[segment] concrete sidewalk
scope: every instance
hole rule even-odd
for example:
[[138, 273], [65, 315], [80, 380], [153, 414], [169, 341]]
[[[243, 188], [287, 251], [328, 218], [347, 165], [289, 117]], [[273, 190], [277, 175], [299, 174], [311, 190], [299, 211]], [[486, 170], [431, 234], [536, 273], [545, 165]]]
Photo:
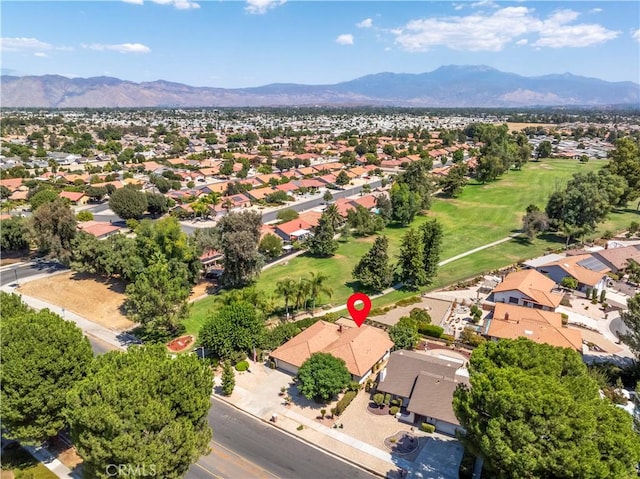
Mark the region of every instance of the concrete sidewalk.
[[26, 450], [35, 458], [42, 463], [54, 474], [59, 478], [64, 479], [81, 479], [82, 476], [78, 473], [74, 473], [54, 456], [47, 448], [23, 445], [21, 446]]

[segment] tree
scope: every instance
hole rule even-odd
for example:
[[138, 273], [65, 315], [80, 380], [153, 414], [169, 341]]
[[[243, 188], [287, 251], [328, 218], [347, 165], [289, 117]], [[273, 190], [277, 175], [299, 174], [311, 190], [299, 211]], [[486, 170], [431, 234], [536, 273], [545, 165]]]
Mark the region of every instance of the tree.
[[550, 141], [546, 140], [545, 140], [540, 143], [536, 149], [536, 160], [538, 160], [551, 157], [552, 152], [552, 145]]
[[468, 172], [468, 165], [461, 163], [452, 167], [449, 171], [447, 175], [440, 179], [439, 184], [444, 194], [450, 197], [457, 197], [467, 183], [468, 181], [466, 176]]
[[402, 349], [407, 350], [412, 350], [420, 339], [417, 322], [409, 317], [402, 317], [395, 325], [390, 328], [389, 335], [394, 344], [394, 350], [398, 350]]
[[374, 292], [381, 292], [387, 287], [391, 285], [392, 279], [392, 271], [389, 263], [388, 248], [388, 238], [385, 236], [378, 236], [371, 248], [360, 260], [353, 270], [353, 277], [359, 281], [364, 287]]
[[234, 390], [235, 384], [235, 374], [232, 366], [229, 361], [225, 361], [223, 368], [222, 376], [221, 381], [222, 391], [225, 396], [230, 396]]
[[334, 230], [338, 230], [342, 225], [344, 223], [344, 219], [339, 212], [338, 207], [334, 204], [330, 204], [324, 209], [323, 213], [326, 217]]
[[155, 193], [147, 192], [145, 193], [147, 204], [147, 209], [149, 213], [155, 216], [159, 216], [164, 214], [169, 211], [169, 203], [168, 198], [161, 194]]
[[63, 262], [67, 262], [70, 258], [72, 241], [75, 236], [77, 231], [76, 227], [77, 223], [74, 213], [62, 199], [58, 198], [55, 201], [43, 204], [37, 209], [29, 219], [27, 223], [29, 232], [28, 235], [35, 243], [40, 252], [56, 258]]
[[323, 200], [325, 203], [329, 203], [333, 198], [333, 196], [330, 191], [326, 190], [323, 196]]
[[362, 236], [369, 236], [385, 228], [384, 220], [378, 215], [369, 211], [369, 210], [361, 205], [357, 205], [356, 208], [350, 209], [347, 214], [347, 228], [351, 228], [354, 229], [356, 234]]
[[561, 286], [562, 286], [566, 288], [575, 290], [578, 286], [578, 280], [570, 276], [566, 276], [562, 278], [561, 282]]
[[146, 194], [132, 186], [126, 186], [116, 190], [110, 195], [109, 204], [110, 209], [121, 218], [125, 220], [130, 219], [139, 219], [147, 210], [148, 205]]
[[407, 226], [412, 222], [416, 215], [420, 210], [421, 199], [419, 194], [409, 190], [408, 184], [400, 183], [395, 183], [391, 188], [390, 197], [392, 208], [392, 219], [403, 226]]
[[258, 250], [262, 220], [261, 216], [256, 212], [245, 211], [240, 213], [232, 213], [227, 215], [219, 221], [217, 228], [219, 229], [221, 238], [221, 247], [224, 258], [223, 262], [224, 268], [222, 280], [225, 285], [233, 288], [245, 286], [254, 280], [260, 272], [262, 262]]
[[318, 398], [327, 401], [343, 390], [348, 385], [351, 380], [351, 376], [347, 368], [344, 360], [335, 357], [330, 354], [318, 352], [311, 355], [300, 367], [297, 374], [299, 391], [308, 399]]
[[272, 259], [279, 257], [282, 253], [283, 244], [281, 238], [273, 234], [267, 233], [260, 242], [258, 249], [260, 253], [264, 254], [267, 258]]
[[550, 224], [549, 219], [546, 212], [541, 212], [536, 205], [529, 205], [527, 208], [527, 212], [523, 219], [523, 231], [531, 241], [538, 233], [548, 231]]
[[494, 155], [484, 155], [479, 158], [478, 163], [475, 169], [475, 173], [477, 180], [483, 183], [497, 179], [505, 171], [504, 166], [499, 157]]
[[317, 299], [320, 294], [324, 294], [330, 298], [332, 297], [333, 291], [331, 287], [326, 284], [329, 277], [319, 272], [315, 272], [311, 271], [310, 276], [307, 280], [308, 282], [308, 289], [310, 297], [312, 301], [312, 308], [315, 308]]
[[44, 204], [53, 202], [59, 198], [59, 196], [57, 192], [51, 189], [43, 189], [34, 194], [29, 200], [29, 203], [33, 212], [35, 212], [38, 208]]
[[318, 225], [314, 228], [312, 237], [307, 240], [307, 244], [309, 252], [312, 256], [321, 257], [327, 257], [332, 256], [338, 248], [338, 243], [334, 238], [335, 234], [335, 230], [327, 213], [323, 212], [322, 216], [319, 219]]
[[621, 318], [627, 328], [627, 332], [623, 334], [618, 333], [621, 340], [626, 343], [636, 355], [637, 358], [640, 358], [640, 292], [633, 297], [627, 300], [627, 310], [621, 313]]
[[286, 209], [279, 210], [277, 213], [276, 217], [279, 221], [283, 223], [286, 222], [296, 219], [299, 217], [299, 213], [296, 211], [290, 208], [284, 208]]
[[409, 289], [414, 289], [425, 283], [427, 279], [424, 267], [424, 248], [421, 236], [415, 229], [412, 228], [407, 231], [403, 238], [398, 259], [398, 279], [406, 285]]
[[221, 359], [229, 358], [235, 352], [249, 353], [262, 343], [265, 332], [264, 322], [259, 316], [254, 305], [244, 301], [238, 301], [224, 307], [210, 315], [200, 330], [199, 337], [202, 345], [213, 352], [215, 356]]
[[633, 432], [631, 416], [615, 406], [607, 399], [600, 399], [597, 382], [591, 378], [581, 357], [574, 350], [539, 344], [522, 338], [514, 341], [506, 340], [485, 342], [473, 351], [469, 365], [471, 387], [460, 386], [454, 393], [453, 406], [455, 414], [466, 431], [461, 441], [474, 453], [484, 458], [485, 465], [491, 476], [499, 479], [541, 477], [567, 478], [582, 477], [619, 478], [635, 476], [635, 469], [640, 457], [640, 440]]
[[7, 436], [31, 443], [36, 443], [55, 436], [66, 424], [64, 413], [66, 393], [86, 375], [92, 360], [92, 352], [88, 340], [74, 324], [45, 309], [38, 312], [28, 309], [17, 296], [0, 292], [2, 315], [0, 323], [2, 331], [1, 338], [2, 354], [0, 358], [0, 385], [2, 396], [0, 404], [3, 426], [7, 431]]
[[[610, 163], [607, 167], [611, 173], [622, 177], [626, 180], [627, 186], [622, 197], [622, 204], [640, 198], [640, 148], [637, 143], [631, 138], [621, 138], [616, 141], [616, 147], [613, 151], [609, 152]], [[640, 209], [640, 203], [639, 203], [636, 209]]]
[[4, 200], [8, 198], [8, 197], [12, 195], [12, 191], [7, 187], [4, 185], [0, 185], [0, 199]]
[[73, 443], [83, 460], [83, 471], [88, 478], [105, 479], [113, 475], [113, 463], [137, 471], [144, 467], [148, 475], [176, 479], [183, 477], [191, 465], [207, 450], [212, 434], [207, 421], [213, 380], [211, 369], [201, 363], [195, 355], [182, 355], [172, 358], [163, 345], [135, 346], [125, 352], [110, 352], [97, 358], [92, 373], [69, 392], [67, 412]]
[[349, 184], [350, 180], [349, 176], [347, 174], [343, 169], [337, 176], [335, 182], [337, 185], [342, 186]]
[[294, 280], [286, 278], [281, 280], [276, 283], [276, 294], [281, 295], [285, 302], [285, 310], [287, 317], [289, 313], [288, 308], [290, 301], [295, 297], [297, 286]]
[[0, 248], [3, 252], [10, 251], [17, 251], [24, 252], [28, 250], [29, 246], [27, 225], [25, 219], [16, 215], [7, 220], [3, 220], [0, 230]]
[[87, 210], [82, 210], [76, 215], [76, 219], [81, 222], [92, 221], [94, 218], [94, 214]]
[[378, 211], [379, 216], [384, 219], [385, 225], [389, 223], [392, 218], [393, 210], [391, 202], [389, 198], [384, 193], [376, 197], [376, 207]]
[[414, 194], [417, 201], [417, 209], [429, 209], [431, 201], [431, 195], [434, 190], [435, 183], [432, 176], [429, 172], [432, 167], [432, 161], [429, 159], [421, 159], [421, 160], [409, 163], [404, 172], [397, 176], [397, 183], [407, 185], [410, 192]]
[[442, 225], [435, 219], [431, 219], [425, 223], [419, 228], [422, 235], [423, 251], [423, 259], [425, 278], [425, 285], [431, 284], [437, 273], [443, 235]]
[[146, 270], [137, 276], [134, 282], [127, 285], [126, 290], [127, 298], [125, 302], [125, 308], [129, 317], [134, 321], [139, 322], [150, 332], [163, 332], [168, 335], [176, 333], [178, 324], [188, 316], [189, 306], [187, 301], [190, 292], [186, 278], [171, 274], [167, 258], [157, 251], [150, 264]]

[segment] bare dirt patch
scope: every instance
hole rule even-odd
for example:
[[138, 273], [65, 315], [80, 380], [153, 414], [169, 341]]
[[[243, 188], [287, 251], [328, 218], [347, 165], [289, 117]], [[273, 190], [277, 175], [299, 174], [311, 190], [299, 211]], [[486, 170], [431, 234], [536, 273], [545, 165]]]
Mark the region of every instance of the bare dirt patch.
[[181, 352], [192, 346], [195, 342], [195, 336], [191, 335], [186, 335], [175, 339], [171, 341], [167, 344], [167, 348], [172, 352]]
[[117, 280], [105, 280], [94, 275], [73, 272], [69, 272], [21, 284], [18, 289], [20, 293], [47, 301], [108, 328], [116, 330], [126, 330], [131, 328], [135, 325], [123, 315], [122, 307], [125, 297], [124, 292], [125, 282]]
[[531, 123], [526, 123], [506, 122], [510, 132], [511, 131], [521, 131], [528, 127], [532, 127], [536, 128], [540, 126], [544, 128], [556, 127], [558, 126], [553, 124]]

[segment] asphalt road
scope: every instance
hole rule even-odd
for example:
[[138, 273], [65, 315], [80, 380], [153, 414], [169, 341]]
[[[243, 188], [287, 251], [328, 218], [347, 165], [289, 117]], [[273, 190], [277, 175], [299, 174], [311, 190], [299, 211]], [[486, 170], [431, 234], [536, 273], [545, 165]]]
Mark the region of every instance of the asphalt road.
[[[125, 222], [116, 215], [112, 213], [108, 213], [109, 209], [108, 201], [87, 209], [92, 212], [96, 221], [112, 222], [114, 224], [120, 226], [125, 226]], [[321, 195], [318, 197], [307, 201], [290, 204], [286, 207], [299, 212], [320, 206], [325, 203]], [[333, 194], [334, 200], [354, 195], [358, 193], [362, 190], [362, 185], [342, 190], [329, 190]], [[277, 218], [278, 209], [264, 213], [262, 216], [263, 223], [274, 222]], [[190, 234], [197, 228], [182, 224], [181, 227], [185, 233]], [[377, 180], [369, 183], [372, 189], [381, 186], [381, 180]]]
[[186, 476], [187, 479], [208, 479], [213, 478], [236, 479], [273, 478], [290, 479], [371, 479], [375, 476], [333, 457], [294, 438], [274, 427], [238, 411], [234, 408], [216, 399], [212, 399], [212, 406], [209, 413], [209, 422], [213, 430], [212, 452], [193, 465]]
[[35, 262], [21, 263], [3, 270], [0, 273], [0, 285], [2, 286], [19, 282], [23, 279], [40, 274], [52, 273], [66, 268], [60, 264], [52, 261], [44, 261], [40, 262]]

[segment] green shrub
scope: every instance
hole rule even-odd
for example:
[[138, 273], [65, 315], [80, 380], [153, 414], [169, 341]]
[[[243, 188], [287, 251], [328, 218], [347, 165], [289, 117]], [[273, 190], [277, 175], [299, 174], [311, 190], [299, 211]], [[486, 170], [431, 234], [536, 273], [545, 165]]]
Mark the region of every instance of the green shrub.
[[599, 299], [601, 303], [604, 303], [606, 298], [606, 290], [602, 289], [600, 293]]
[[355, 381], [351, 381], [347, 387], [348, 390], [351, 391], [356, 391], [356, 392], [360, 390], [361, 386], [359, 383]]
[[422, 298], [419, 296], [413, 296], [403, 299], [399, 300], [396, 304], [396, 306], [401, 307], [408, 306], [422, 301]]
[[394, 406], [400, 406], [402, 401], [401, 399], [394, 399], [391, 401], [391, 405]]
[[84, 210], [82, 211], [81, 211], [76, 215], [76, 219], [81, 222], [90, 221], [94, 219], [94, 216], [90, 211]]
[[384, 397], [384, 404], [388, 406], [390, 404], [391, 398], [391, 394], [387, 393], [386, 393]]
[[428, 433], [433, 433], [435, 430], [435, 426], [431, 424], [423, 422], [421, 425], [421, 430]]
[[240, 372], [247, 371], [249, 368], [249, 364], [248, 362], [243, 360], [243, 361], [238, 362], [235, 366], [235, 369]]
[[383, 403], [384, 399], [384, 395], [381, 393], [377, 393], [373, 396], [373, 400], [375, 404], [379, 406]]
[[568, 324], [568, 318], [569, 318], [567, 314], [565, 313], [561, 313], [561, 317], [562, 325], [565, 326]]
[[268, 364], [270, 369], [276, 369], [276, 365], [275, 361], [271, 360]]
[[338, 402], [336, 406], [336, 416], [340, 416], [348, 406], [352, 400], [356, 397], [357, 393], [356, 391], [347, 391], [344, 395]]
[[298, 431], [300, 431], [304, 429], [304, 427], [301, 423], [297, 428]]
[[380, 308], [375, 307], [377, 308], [372, 308], [369, 313], [369, 316], [379, 316], [385, 314], [385, 312]]
[[445, 330], [441, 327], [436, 325], [426, 324], [421, 324], [418, 329], [419, 334], [436, 338], [440, 338]]
[[127, 228], [128, 228], [133, 231], [135, 231], [139, 225], [139, 221], [133, 218], [130, 218], [125, 221]]
[[319, 319], [327, 322], [334, 323], [340, 318], [340, 314], [333, 312], [335, 313], [328, 313], [318, 318]]
[[440, 339], [450, 342], [455, 342], [455, 337], [451, 335], [446, 334], [442, 334], [440, 337]]
[[561, 286], [562, 286], [566, 288], [574, 290], [578, 288], [578, 283], [577, 279], [574, 278], [569, 276], [565, 276], [561, 281]]
[[370, 392], [372, 388], [373, 381], [372, 379], [368, 379], [365, 384], [365, 392]]
[[399, 412], [400, 408], [398, 406], [394, 406], [389, 409], [389, 414], [394, 416]]

